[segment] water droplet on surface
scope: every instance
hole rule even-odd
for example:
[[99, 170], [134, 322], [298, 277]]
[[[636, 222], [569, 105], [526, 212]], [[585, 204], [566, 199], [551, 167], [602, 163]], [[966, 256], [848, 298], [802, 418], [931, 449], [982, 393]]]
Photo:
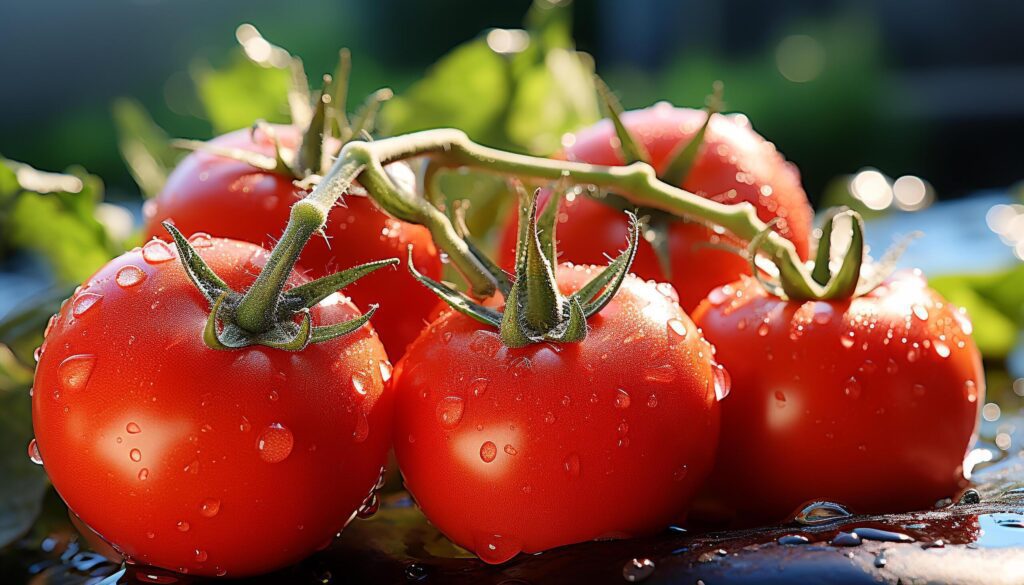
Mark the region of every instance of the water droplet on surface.
[[842, 346], [847, 349], [852, 348], [855, 343], [854, 332], [850, 331], [848, 334], [840, 337], [840, 341]]
[[853, 534], [857, 535], [860, 539], [883, 542], [899, 542], [903, 543], [914, 542], [915, 539], [906, 534], [891, 531], [868, 527], [859, 527], [852, 530]]
[[793, 520], [797, 523], [805, 525], [818, 525], [827, 523], [839, 519], [851, 516], [850, 512], [840, 505], [832, 502], [822, 501], [817, 501], [809, 504], [804, 507], [794, 516]]
[[520, 545], [513, 539], [499, 535], [491, 535], [481, 535], [474, 539], [475, 549], [474, 551], [481, 560], [489, 564], [501, 564], [511, 559], [521, 552]]
[[684, 322], [675, 318], [673, 318], [668, 320], [666, 328], [669, 344], [672, 345], [676, 344], [682, 341], [687, 337], [688, 331]]
[[972, 380], [967, 380], [964, 385], [964, 389], [968, 402], [975, 403], [978, 398], [978, 391], [976, 383]]
[[674, 366], [669, 363], [646, 366], [644, 373], [644, 377], [647, 381], [665, 383], [674, 381], [677, 377], [677, 373]]
[[480, 459], [486, 463], [490, 463], [495, 459], [497, 452], [496, 445], [490, 441], [486, 441], [481, 445], [480, 452]]
[[393, 372], [393, 367], [388, 360], [381, 360], [379, 363], [379, 370], [383, 381], [386, 382], [390, 380], [392, 376]]
[[137, 423], [133, 422], [129, 422], [126, 426], [126, 432], [130, 434], [137, 434], [141, 432], [141, 428]]
[[139, 471], [138, 476], [139, 481], [144, 481], [148, 479], [149, 475], [149, 471], [148, 468], [143, 468]]
[[580, 459], [578, 454], [574, 453], [570, 453], [563, 462], [563, 468], [571, 477], [578, 477], [580, 474]]
[[201, 563], [207, 561], [208, 557], [207, 552], [200, 549], [195, 549], [195, 560]]
[[781, 545], [800, 545], [807, 544], [811, 541], [805, 536], [801, 535], [785, 535], [778, 538], [777, 543]]
[[86, 292], [78, 295], [72, 302], [72, 314], [76, 317], [80, 317], [101, 301], [103, 297], [99, 294]]
[[935, 352], [939, 357], [944, 358], [948, 358], [950, 355], [950, 349], [947, 344], [939, 340], [933, 342], [933, 348]]
[[40, 453], [37, 440], [34, 438], [28, 443], [28, 456], [31, 462], [37, 465], [43, 465], [43, 460]]
[[146, 273], [139, 267], [132, 265], [128, 265], [123, 267], [116, 273], [115, 280], [118, 286], [122, 288], [128, 288], [136, 286], [142, 283], [146, 278]]
[[428, 575], [428, 571], [426, 567], [417, 563], [414, 563], [407, 566], [404, 571], [406, 579], [414, 582], [424, 580]]
[[889, 374], [894, 374], [898, 372], [898, 364], [894, 360], [890, 359], [887, 361], [886, 372]]
[[446, 429], [454, 429], [462, 420], [465, 410], [465, 404], [463, 398], [456, 396], [447, 396], [439, 401], [436, 408], [436, 416], [441, 426]]
[[186, 521], [179, 521], [176, 525], [178, 530], [182, 532], [187, 532], [190, 528], [190, 524]]
[[351, 377], [351, 384], [356, 393], [364, 397], [367, 394], [369, 385], [365, 375], [360, 372], [354, 372]]
[[486, 393], [489, 382], [488, 378], [477, 378], [471, 382], [469, 387], [472, 395], [477, 398], [481, 397]]
[[503, 449], [506, 454], [511, 456], [515, 456], [519, 453], [518, 452], [514, 447], [514, 446], [510, 444], [506, 444]]
[[975, 488], [970, 488], [965, 491], [961, 496], [957, 504], [963, 505], [976, 504], [981, 502], [981, 496], [979, 492]]
[[714, 364], [712, 369], [713, 379], [713, 383], [716, 400], [720, 401], [729, 395], [731, 388], [731, 379], [726, 369], [720, 364]]
[[912, 311], [915, 316], [922, 321], [927, 321], [929, 317], [929, 313], [925, 307], [921, 305], [915, 305], [912, 307]]
[[368, 437], [370, 431], [369, 422], [366, 413], [362, 411], [360, 411], [357, 416], [355, 426], [353, 432], [353, 440], [358, 443], [364, 442]]
[[380, 501], [375, 491], [369, 494], [357, 511], [357, 516], [362, 519], [366, 519], [371, 517], [376, 514], [380, 506]]
[[138, 449], [131, 449], [129, 455], [131, 460], [135, 462], [141, 461], [142, 457], [141, 451]]
[[269, 463], [277, 463], [287, 458], [290, 454], [294, 445], [294, 438], [291, 431], [279, 423], [275, 423], [268, 426], [261, 434], [257, 441], [257, 448], [260, 458]]
[[856, 399], [860, 397], [862, 389], [860, 382], [856, 378], [851, 376], [843, 385], [843, 392], [845, 396]]
[[673, 471], [673, 481], [683, 481], [688, 475], [688, 466], [684, 464], [680, 466]]
[[830, 542], [831, 546], [844, 547], [860, 546], [862, 543], [861, 537], [855, 533], [839, 532]]
[[471, 351], [490, 357], [494, 357], [498, 352], [502, 346], [502, 342], [499, 336], [491, 331], [477, 330], [472, 334], [468, 346]]
[[154, 239], [146, 243], [142, 249], [142, 255], [144, 260], [151, 264], [158, 264], [174, 259], [174, 253], [170, 246], [163, 241]]
[[630, 406], [631, 402], [630, 396], [626, 390], [619, 388], [616, 392], [614, 402], [616, 408], [621, 409], [626, 409]]
[[78, 391], [85, 388], [92, 374], [96, 359], [95, 356], [87, 354], [80, 354], [67, 357], [58, 367], [58, 379], [61, 389], [65, 391]]
[[212, 237], [210, 234], [203, 232], [197, 232], [187, 239], [193, 248], [206, 248], [212, 246]]
[[652, 392], [648, 396], [648, 398], [646, 403], [649, 408], [653, 408], [657, 407], [658, 403], [658, 398], [656, 393]]
[[767, 318], [759, 324], [757, 328], [757, 332], [758, 336], [763, 337], [767, 336], [770, 331], [770, 324]]
[[655, 564], [651, 559], [645, 558], [633, 558], [623, 566], [623, 576], [626, 581], [631, 582], [640, 582], [650, 577], [655, 572]]
[[241, 421], [239, 425], [239, 430], [242, 432], [248, 432], [251, 428], [251, 424], [247, 417], [241, 416]]
[[221, 501], [217, 499], [205, 499], [200, 505], [200, 514], [207, 518], [211, 518], [215, 516], [219, 513], [221, 505]]

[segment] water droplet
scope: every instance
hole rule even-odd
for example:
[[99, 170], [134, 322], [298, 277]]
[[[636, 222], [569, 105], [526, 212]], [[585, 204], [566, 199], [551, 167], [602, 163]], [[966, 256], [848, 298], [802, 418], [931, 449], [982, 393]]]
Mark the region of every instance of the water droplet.
[[580, 458], [578, 454], [574, 453], [570, 453], [563, 462], [563, 468], [571, 477], [578, 477], [580, 474]]
[[187, 532], [190, 528], [190, 524], [186, 521], [179, 521], [176, 525], [178, 530], [182, 532]]
[[212, 246], [212, 236], [204, 232], [197, 232], [187, 239], [193, 248], [206, 248]]
[[251, 430], [251, 424], [247, 417], [241, 416], [241, 421], [239, 425], [239, 430], [242, 432], [247, 432]]
[[137, 423], [133, 422], [129, 422], [126, 426], [126, 432], [130, 434], [137, 434], [141, 432], [141, 428]]
[[959, 505], [977, 504], [981, 502], [981, 496], [979, 492], [975, 488], [970, 488], [965, 491], [961, 496], [958, 502]]
[[965, 335], [971, 335], [973, 330], [973, 326], [966, 313], [966, 308], [960, 307], [954, 314], [955, 317], [960, 325], [962, 330]]
[[436, 408], [436, 415], [441, 426], [446, 429], [454, 429], [461, 421], [465, 411], [465, 404], [463, 398], [456, 396], [448, 396], [439, 401]]
[[868, 527], [857, 527], [852, 532], [863, 540], [869, 540], [883, 542], [914, 542], [915, 539], [906, 534], [879, 529]]
[[627, 582], [640, 582], [650, 577], [655, 572], [655, 564], [651, 559], [645, 558], [633, 558], [623, 566], [623, 576]]
[[849, 331], [847, 335], [841, 336], [840, 341], [842, 346], [847, 349], [852, 348], [855, 342], [854, 336], [855, 336], [853, 331]]
[[716, 400], [720, 401], [729, 395], [731, 388], [731, 379], [726, 369], [720, 364], [713, 364], [712, 372], [713, 376], [713, 382]]
[[925, 307], [921, 305], [915, 305], [912, 307], [912, 311], [915, 316], [922, 321], [927, 321], [929, 317], [929, 313]]
[[828, 324], [832, 320], [833, 314], [833, 310], [831, 304], [824, 302], [815, 302], [813, 306], [814, 311], [813, 312], [812, 321], [817, 324], [822, 325]]
[[758, 336], [763, 337], [767, 336], [770, 331], [770, 325], [769, 321], [766, 317], [757, 327], [757, 332]]
[[360, 411], [357, 416], [354, 430], [353, 431], [353, 440], [358, 443], [364, 442], [368, 437], [370, 431], [369, 422], [366, 413], [362, 411]]
[[275, 390], [271, 390], [268, 395], [268, 399], [272, 402], [276, 402], [279, 398], [279, 393]]
[[170, 260], [174, 258], [174, 253], [170, 246], [163, 241], [154, 239], [146, 243], [142, 249], [142, 254], [145, 261], [151, 264], [159, 264]]
[[845, 396], [856, 399], [860, 397], [862, 388], [860, 382], [856, 378], [851, 376], [843, 385], [843, 392]]
[[502, 342], [499, 336], [491, 331], [477, 330], [472, 334], [468, 346], [471, 351], [482, 354], [488, 357], [494, 357], [502, 346]]
[[968, 402], [975, 403], [978, 398], [978, 391], [976, 383], [972, 380], [967, 380], [964, 385], [965, 392]]
[[31, 462], [37, 465], [43, 465], [43, 460], [40, 453], [37, 440], [34, 438], [28, 443], [28, 455]]
[[688, 475], [688, 466], [684, 464], [677, 468], [673, 472], [673, 481], [683, 481]]
[[138, 476], [139, 481], [144, 481], [148, 479], [149, 475], [149, 471], [147, 468], [143, 468], [139, 471]]
[[136, 286], [142, 283], [146, 278], [146, 273], [139, 267], [132, 265], [128, 265], [123, 267], [116, 273], [115, 280], [118, 285], [122, 288], [128, 288]]
[[548, 411], [544, 415], [543, 419], [545, 423], [550, 424], [554, 424], [552, 423], [556, 422], [556, 418], [553, 412]]
[[658, 398], [655, 392], [651, 392], [648, 396], [647, 402], [646, 403], [648, 407], [653, 408], [657, 407], [658, 403]]
[[193, 460], [184, 467], [183, 470], [184, 472], [189, 473], [193, 475], [198, 475], [200, 465], [198, 460]]
[[260, 458], [269, 463], [275, 463], [285, 460], [290, 454], [294, 445], [294, 438], [292, 432], [281, 424], [275, 423], [268, 426], [261, 434], [257, 442], [257, 448]]
[[495, 534], [478, 535], [474, 540], [474, 551], [481, 560], [489, 564], [501, 564], [511, 559], [521, 552], [520, 545], [513, 539]]
[[351, 377], [351, 384], [356, 393], [364, 397], [367, 394], [369, 385], [365, 375], [360, 372], [354, 372]]
[[779, 390], [774, 392], [774, 397], [776, 401], [776, 406], [780, 408], [784, 407], [787, 399], [783, 391]]
[[211, 518], [215, 516], [219, 513], [221, 505], [221, 501], [217, 499], [205, 499], [200, 505], [200, 514], [207, 518]]
[[801, 535], [785, 535], [778, 538], [777, 543], [781, 545], [800, 545], [807, 544], [811, 541], [805, 536]]
[[933, 343], [933, 347], [935, 352], [939, 357], [944, 358], [948, 358], [950, 355], [950, 348], [943, 342], [938, 340]]
[[407, 580], [415, 582], [424, 580], [428, 575], [428, 571], [426, 567], [417, 563], [409, 564], [405, 569], [405, 576]]
[[99, 294], [86, 292], [78, 295], [72, 302], [72, 314], [76, 317], [80, 317], [101, 301], [103, 297]]
[[506, 444], [503, 449], [506, 454], [511, 456], [515, 456], [519, 453], [518, 452], [514, 447], [514, 446], [510, 444]]
[[731, 295], [731, 289], [726, 284], [726, 287], [715, 288], [708, 294], [707, 299], [712, 306], [716, 307], [720, 306], [730, 299]]
[[688, 331], [685, 323], [679, 319], [673, 318], [668, 320], [666, 328], [667, 330], [668, 341], [670, 345], [674, 345], [683, 341], [687, 337]]
[[142, 455], [140, 449], [131, 449], [129, 454], [132, 461], [137, 462], [141, 461]]
[[839, 532], [830, 542], [831, 546], [844, 547], [860, 546], [862, 543], [861, 537], [855, 533]]
[[886, 372], [889, 374], [894, 374], [898, 372], [898, 364], [894, 360], [890, 359], [887, 361]]
[[920, 356], [920, 348], [911, 346], [907, 353], [907, 362], [913, 363], [917, 361]]
[[366, 519], [371, 517], [376, 514], [380, 506], [380, 501], [375, 491], [372, 491], [363, 502], [357, 510], [357, 516], [362, 519]]
[[631, 402], [630, 396], [626, 390], [619, 388], [616, 392], [614, 402], [616, 408], [622, 409], [626, 409], [630, 406]]
[[644, 377], [647, 381], [665, 383], [674, 381], [677, 377], [677, 373], [674, 366], [670, 363], [666, 363], [647, 366], [644, 371]]
[[497, 449], [495, 444], [490, 441], [486, 441], [481, 445], [480, 452], [480, 457], [484, 462], [488, 463], [492, 462], [495, 458], [497, 453]]
[[478, 398], [483, 396], [486, 392], [489, 382], [488, 378], [477, 378], [471, 382], [469, 387], [472, 395]]
[[821, 501], [817, 501], [809, 504], [804, 507], [797, 513], [793, 519], [797, 523], [805, 525], [818, 525], [828, 523], [838, 519], [849, 517], [851, 514], [842, 506], [833, 502]]
[[207, 552], [200, 549], [195, 549], [195, 560], [201, 563], [207, 561], [208, 557]]
[[379, 370], [383, 381], [386, 382], [390, 380], [392, 376], [393, 372], [393, 367], [389, 361], [385, 360], [381, 360], [379, 363]]
[[95, 356], [87, 354], [81, 354], [68, 357], [58, 366], [58, 378], [61, 389], [65, 391], [78, 391], [84, 389], [88, 382], [93, 370], [96, 360]]

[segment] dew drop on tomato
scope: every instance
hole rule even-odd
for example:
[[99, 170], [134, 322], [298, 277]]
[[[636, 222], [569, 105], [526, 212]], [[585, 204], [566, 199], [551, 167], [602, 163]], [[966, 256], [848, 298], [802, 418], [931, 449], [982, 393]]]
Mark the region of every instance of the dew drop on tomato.
[[674, 345], [680, 343], [686, 338], [688, 331], [685, 324], [681, 320], [674, 318], [668, 320], [666, 328], [669, 344]]
[[37, 465], [42, 465], [43, 461], [40, 453], [37, 440], [34, 438], [28, 443], [28, 455], [31, 462]]
[[117, 273], [115, 277], [115, 281], [120, 288], [130, 288], [141, 284], [146, 278], [146, 273], [139, 267], [132, 265], [128, 265], [121, 268]]
[[129, 422], [126, 426], [126, 432], [130, 434], [137, 434], [141, 432], [141, 428], [137, 423], [133, 422]]
[[80, 317], [83, 315], [102, 300], [102, 295], [94, 293], [85, 292], [78, 295], [72, 302], [72, 314], [76, 317]]
[[944, 358], [948, 358], [950, 355], [950, 349], [942, 340], [938, 340], [933, 343], [933, 348], [935, 352], [939, 357]]
[[673, 382], [676, 378], [677, 374], [674, 366], [668, 362], [664, 364], [656, 364], [647, 366], [644, 371], [644, 377], [647, 381], [664, 383]]
[[860, 397], [862, 388], [860, 383], [855, 377], [851, 376], [843, 385], [843, 392], [845, 396], [856, 399]]
[[351, 383], [352, 387], [358, 395], [363, 396], [367, 395], [369, 383], [364, 373], [356, 372], [351, 375]]
[[465, 405], [463, 399], [457, 396], [449, 396], [440, 400], [436, 408], [436, 416], [441, 426], [446, 429], [453, 429], [460, 423], [463, 417], [465, 409]]
[[69, 391], [77, 391], [85, 388], [92, 374], [96, 360], [95, 356], [87, 354], [79, 354], [67, 358], [58, 366], [58, 381], [62, 390]]
[[221, 505], [221, 500], [211, 498], [203, 501], [200, 506], [200, 514], [207, 518], [215, 517], [219, 513]]
[[370, 430], [368, 419], [366, 413], [361, 410], [357, 414], [355, 426], [353, 432], [353, 440], [358, 443], [364, 442], [368, 437]]
[[265, 428], [257, 440], [257, 450], [261, 459], [269, 463], [277, 463], [286, 459], [292, 451], [294, 444], [294, 438], [292, 432], [280, 423], [274, 423]]
[[189, 237], [188, 241], [192, 246], [194, 248], [206, 248], [212, 246], [212, 238], [209, 234], [202, 232], [198, 232]]
[[481, 560], [489, 564], [501, 564], [513, 558], [521, 552], [521, 546], [513, 539], [501, 535], [493, 534], [481, 534], [474, 539], [474, 551]]
[[148, 468], [143, 468], [139, 471], [138, 475], [138, 478], [140, 481], [144, 481], [148, 479], [149, 475], [150, 472], [149, 472]]
[[965, 393], [968, 401], [972, 403], [976, 402], [978, 398], [978, 391], [976, 383], [972, 380], [966, 380], [964, 387]]
[[471, 392], [473, 396], [478, 398], [483, 396], [486, 392], [489, 382], [488, 378], [477, 378], [471, 382], [470, 387]]
[[182, 532], [187, 532], [190, 528], [190, 524], [186, 521], [179, 521], [176, 525], [178, 530]]
[[379, 369], [383, 382], [387, 382], [391, 379], [393, 371], [393, 367], [389, 361], [385, 360], [381, 360], [379, 363]]
[[481, 445], [480, 452], [480, 459], [486, 463], [490, 463], [495, 459], [497, 452], [496, 445], [490, 441], [486, 441]]
[[150, 264], [158, 264], [174, 259], [174, 253], [169, 245], [162, 241], [154, 239], [148, 242], [143, 246], [142, 251], [143, 259]]
[[720, 364], [715, 363], [712, 368], [713, 382], [716, 400], [720, 401], [729, 395], [731, 388], [731, 379], [726, 369]]
[[563, 465], [564, 470], [572, 477], [578, 477], [580, 474], [580, 459], [578, 454], [574, 453], [570, 453], [564, 460]]
[[141, 461], [142, 457], [141, 451], [138, 449], [131, 449], [129, 456], [132, 461], [137, 462]]
[[195, 560], [201, 563], [207, 561], [208, 555], [206, 551], [199, 549], [195, 549]]
[[629, 394], [625, 389], [619, 388], [616, 392], [614, 403], [617, 409], [628, 409], [631, 403], [631, 399]]

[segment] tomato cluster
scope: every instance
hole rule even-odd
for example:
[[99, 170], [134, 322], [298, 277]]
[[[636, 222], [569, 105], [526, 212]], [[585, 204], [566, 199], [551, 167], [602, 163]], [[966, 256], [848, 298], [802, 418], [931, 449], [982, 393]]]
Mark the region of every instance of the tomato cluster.
[[[275, 290], [263, 276], [269, 253], [307, 187], [287, 173], [257, 167], [224, 153], [231, 148], [271, 158], [300, 147], [301, 130], [293, 126], [263, 126], [222, 136], [184, 159], [146, 211], [147, 244], [108, 263], [73, 294], [48, 326], [34, 382], [32, 449], [75, 516], [129, 559], [191, 574], [234, 577], [265, 572], [293, 563], [322, 547], [359, 512], [372, 512], [387, 451], [393, 446], [408, 489], [430, 521], [455, 542], [489, 563], [586, 540], [649, 535], [688, 518], [732, 526], [781, 521], [809, 499], [832, 500], [862, 514], [923, 508], [966, 487], [962, 465], [985, 393], [981, 364], [966, 316], [929, 289], [920, 274], [896, 274], [883, 283], [828, 300], [792, 298], [750, 276], [750, 260], [721, 246], [746, 247], [739, 238], [678, 217], [663, 225], [668, 244], [658, 253], [609, 198], [579, 196], [551, 202], [555, 213], [537, 212], [537, 202], [506, 229], [501, 249], [512, 278], [486, 262], [501, 293], [478, 304], [440, 282], [442, 260], [426, 228], [390, 217], [369, 194], [350, 195], [330, 213], [322, 233], [294, 251], [298, 265]], [[742, 118], [660, 105], [620, 118], [662, 174], [682, 146], [697, 139], [694, 162], [678, 186], [722, 203], [748, 202], [804, 260], [811, 251], [811, 211], [795, 169]], [[612, 124], [604, 121], [567, 139], [559, 159], [613, 166], [627, 163]], [[410, 272], [387, 270], [353, 285], [333, 272], [375, 259], [409, 256]], [[389, 165], [390, 180], [413, 192], [417, 184], [409, 165]], [[627, 239], [629, 250], [603, 270], [595, 265]], [[165, 220], [192, 238], [167, 238]], [[436, 291], [458, 310], [438, 311]], [[372, 326], [361, 319], [377, 307]], [[336, 154], [340, 141], [323, 141]]]

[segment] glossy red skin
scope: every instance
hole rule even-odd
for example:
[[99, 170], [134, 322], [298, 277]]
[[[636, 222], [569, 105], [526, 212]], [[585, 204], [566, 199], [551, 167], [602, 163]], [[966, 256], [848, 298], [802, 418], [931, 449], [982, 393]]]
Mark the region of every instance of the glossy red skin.
[[[776, 230], [794, 243], [801, 257], [806, 258], [813, 214], [794, 164], [786, 161], [773, 145], [752, 130], [746, 117], [714, 115], [694, 165], [681, 187], [701, 196], [724, 203], [752, 202], [763, 222], [778, 218]], [[671, 282], [677, 289], [683, 309], [691, 312], [711, 289], [750, 273], [748, 262], [731, 252], [713, 248], [707, 244], [726, 244], [743, 247], [742, 243], [728, 236], [718, 235], [700, 224], [679, 221], [670, 226], [668, 247], [671, 253], [671, 279], [666, 277], [649, 242], [641, 241], [631, 270], [641, 278]], [[627, 220], [621, 211], [584, 196], [579, 196], [564, 202], [557, 229], [561, 258], [570, 262], [602, 264], [605, 254], [615, 254], [627, 237]], [[656, 171], [663, 172], [678, 144], [690, 142], [707, 116], [703, 111], [660, 104], [649, 108], [624, 113], [622, 120], [632, 134], [648, 151]], [[572, 136], [558, 158], [603, 165], [621, 165], [625, 162], [619, 151], [616, 135], [610, 121], [604, 120]], [[512, 214], [506, 222], [501, 243], [502, 265], [512, 267], [518, 219]]]
[[722, 408], [722, 437], [715, 469], [700, 498], [702, 513], [742, 525], [783, 520], [808, 500], [829, 500], [843, 504], [856, 513], [882, 513], [929, 509], [941, 498], [954, 497], [966, 485], [961, 464], [975, 434], [980, 406], [984, 403], [984, 379], [979, 352], [970, 336], [971, 327], [965, 316], [931, 289], [917, 273], [899, 273], [867, 295], [843, 302], [788, 302], [769, 295], [751, 278], [716, 290], [694, 311], [694, 320], [718, 349], [717, 358], [730, 372], [734, 390]]
[[[394, 385], [397, 396], [395, 449], [406, 485], [430, 521], [452, 540], [490, 563], [501, 563], [516, 555], [599, 538], [620, 538], [656, 533], [682, 515], [712, 464], [718, 428], [718, 404], [713, 383], [712, 350], [675, 302], [671, 286], [646, 283], [630, 275], [612, 302], [588, 321], [591, 328], [584, 342], [559, 345], [544, 343], [516, 349], [505, 348], [495, 330], [456, 312], [447, 312], [423, 332], [396, 367]], [[561, 266], [557, 275], [561, 289], [569, 293], [594, 275], [591, 268]], [[463, 417], [448, 416], [447, 429], [440, 418], [451, 410], [452, 397], [462, 400]], [[685, 338], [670, 332], [669, 319], [687, 331]], [[493, 461], [484, 461], [488, 441], [494, 444]], [[620, 388], [629, 394], [628, 406], [618, 397]]]
[[[138, 249], [118, 257], [99, 270], [61, 310], [48, 330], [34, 379], [33, 421], [40, 452], [50, 480], [75, 514], [133, 561], [191, 574], [241, 576], [263, 573], [299, 561], [328, 542], [349, 520], [376, 483], [390, 445], [393, 401], [382, 377], [391, 372], [384, 349], [369, 325], [341, 338], [292, 352], [256, 347], [226, 352], [206, 348], [201, 337], [209, 305], [187, 278], [177, 258], [149, 263]], [[266, 251], [250, 243], [215, 239], [198, 252], [229, 285], [238, 288], [248, 285], [267, 259]], [[312, 308], [313, 324], [333, 323], [359, 315], [357, 308], [339, 295]], [[264, 438], [267, 427], [280, 423], [292, 434], [293, 448], [278, 462], [265, 461], [284, 442]], [[67, 358], [91, 355], [91, 373], [79, 376], [80, 384], [69, 384]], [[117, 272], [132, 265], [145, 272], [146, 279], [125, 289], [116, 284]], [[73, 309], [94, 293], [103, 297], [76, 317]], [[354, 388], [353, 376], [362, 381], [363, 395]], [[307, 280], [296, 275], [293, 285]]]
[[[291, 205], [306, 194], [290, 177], [260, 170], [239, 161], [203, 152], [194, 152], [184, 158], [168, 178], [163, 190], [145, 209], [145, 229], [147, 236], [171, 241], [161, 222], [169, 219], [185, 234], [204, 232], [218, 236], [256, 243], [270, 249], [281, 235], [288, 220]], [[422, 273], [438, 280], [442, 271], [439, 253], [425, 227], [395, 220], [383, 212], [366, 196], [346, 195], [343, 205], [332, 210], [324, 230], [326, 238], [316, 234], [303, 251], [298, 263], [315, 278], [366, 262], [396, 257], [406, 261], [408, 244], [413, 244], [414, 263]], [[426, 288], [418, 284], [405, 269], [391, 269], [378, 272], [374, 278], [354, 283], [343, 291], [363, 310], [376, 303], [382, 308], [374, 317], [374, 323], [391, 358], [397, 361], [406, 347], [419, 333], [437, 299]], [[256, 132], [254, 141], [248, 128], [214, 138], [211, 144], [273, 155], [272, 141], [264, 132]], [[292, 126], [273, 126], [281, 143], [285, 148], [296, 148], [300, 133]], [[414, 181], [411, 169], [404, 164], [387, 167], [399, 180]]]

